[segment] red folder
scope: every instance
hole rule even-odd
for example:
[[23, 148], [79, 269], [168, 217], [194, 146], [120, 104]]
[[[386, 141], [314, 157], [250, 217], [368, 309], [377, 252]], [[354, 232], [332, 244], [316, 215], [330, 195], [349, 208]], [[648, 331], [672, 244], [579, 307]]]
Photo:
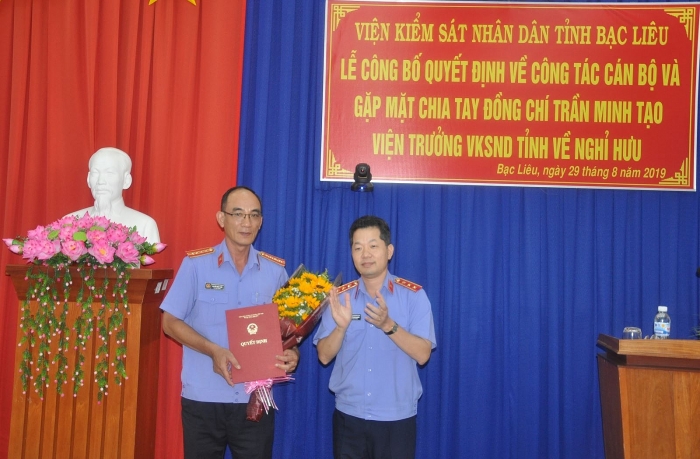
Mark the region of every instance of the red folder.
[[279, 362], [274, 356], [283, 354], [278, 309], [276, 304], [272, 303], [225, 311], [228, 330], [229, 348], [241, 366], [240, 370], [232, 368], [232, 379], [234, 383], [262, 380], [286, 376], [285, 371], [274, 366]]

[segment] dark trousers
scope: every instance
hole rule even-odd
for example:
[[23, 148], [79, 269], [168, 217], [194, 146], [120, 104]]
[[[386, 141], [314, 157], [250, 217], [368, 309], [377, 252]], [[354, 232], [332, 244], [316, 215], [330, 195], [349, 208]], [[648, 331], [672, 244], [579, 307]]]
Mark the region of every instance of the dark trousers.
[[396, 421], [377, 421], [365, 420], [342, 413], [336, 409], [333, 415], [333, 453], [335, 459], [411, 459], [415, 458], [416, 433], [416, 416]]
[[272, 459], [272, 451], [274, 431], [274, 410], [270, 410], [269, 414], [264, 414], [259, 422], [255, 422], [246, 420], [246, 404], [200, 402], [181, 398], [184, 447], [184, 455], [186, 459], [220, 459], [224, 457], [226, 446], [230, 448], [234, 459]]

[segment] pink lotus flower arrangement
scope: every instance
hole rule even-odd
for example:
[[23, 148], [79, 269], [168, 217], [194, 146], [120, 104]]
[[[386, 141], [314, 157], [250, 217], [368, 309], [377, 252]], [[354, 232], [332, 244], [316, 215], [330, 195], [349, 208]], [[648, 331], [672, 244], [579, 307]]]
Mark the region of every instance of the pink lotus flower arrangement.
[[19, 254], [29, 262], [55, 268], [73, 264], [83, 264], [108, 265], [112, 267], [136, 267], [153, 264], [154, 260], [149, 256], [162, 251], [167, 245], [162, 243], [150, 243], [133, 228], [129, 228], [124, 225], [110, 221], [105, 217], [93, 217], [86, 213], [83, 217], [67, 216], [45, 226], [37, 226], [34, 230], [30, 230], [25, 238], [3, 239], [8, 248], [14, 253]]
[[[124, 359], [126, 355], [124, 320], [129, 313], [127, 293], [130, 269], [154, 263], [150, 255], [161, 252], [167, 245], [162, 243], [150, 243], [133, 228], [111, 221], [104, 217], [93, 217], [86, 213], [83, 217], [67, 216], [45, 226], [39, 226], [27, 232], [27, 236], [3, 240], [11, 252], [21, 255], [30, 264], [26, 277], [29, 282], [28, 292], [21, 311], [20, 326], [23, 334], [18, 345], [26, 345], [19, 367], [25, 393], [32, 379], [35, 390], [43, 400], [44, 390], [52, 379], [55, 383], [58, 393], [62, 395], [62, 387], [68, 380], [67, 354], [71, 347], [81, 352], [72, 371], [73, 395], [77, 396], [84, 379], [83, 365], [88, 341], [95, 329], [100, 342], [97, 347], [97, 359], [94, 368], [94, 379], [98, 386], [97, 397], [99, 402], [107, 392], [110, 364], [117, 385], [127, 378]], [[70, 328], [67, 323], [70, 286], [77, 271], [79, 286], [77, 301], [80, 312]], [[110, 292], [108, 288], [110, 281], [106, 275], [101, 283], [96, 283], [95, 274], [98, 269], [113, 269], [117, 274]], [[117, 345], [110, 362], [110, 336], [116, 335]], [[54, 374], [48, 375], [52, 363], [56, 368]], [[94, 303], [101, 304], [100, 308], [93, 308]]]

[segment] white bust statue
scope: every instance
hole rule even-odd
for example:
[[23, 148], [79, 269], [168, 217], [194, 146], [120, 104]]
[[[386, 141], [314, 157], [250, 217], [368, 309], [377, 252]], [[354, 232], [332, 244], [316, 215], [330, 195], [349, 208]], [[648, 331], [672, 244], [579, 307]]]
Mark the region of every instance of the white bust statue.
[[154, 219], [147, 215], [126, 206], [122, 196], [122, 190], [127, 189], [131, 186], [132, 182], [131, 170], [132, 164], [130, 157], [124, 151], [111, 147], [100, 149], [92, 155], [89, 161], [89, 172], [87, 178], [87, 182], [95, 200], [93, 206], [73, 212], [67, 215], [80, 217], [87, 213], [92, 216], [103, 216], [115, 222], [131, 227], [135, 226], [139, 234], [145, 237], [149, 243], [156, 243], [160, 241], [157, 225]]

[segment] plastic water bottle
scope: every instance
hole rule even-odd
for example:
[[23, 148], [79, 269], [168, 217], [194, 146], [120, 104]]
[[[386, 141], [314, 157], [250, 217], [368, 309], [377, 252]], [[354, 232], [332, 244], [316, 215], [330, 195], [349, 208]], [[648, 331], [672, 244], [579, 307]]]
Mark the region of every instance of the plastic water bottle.
[[667, 306], [658, 306], [658, 311], [654, 319], [654, 334], [656, 339], [665, 339], [669, 338], [671, 329], [671, 320], [667, 312]]

